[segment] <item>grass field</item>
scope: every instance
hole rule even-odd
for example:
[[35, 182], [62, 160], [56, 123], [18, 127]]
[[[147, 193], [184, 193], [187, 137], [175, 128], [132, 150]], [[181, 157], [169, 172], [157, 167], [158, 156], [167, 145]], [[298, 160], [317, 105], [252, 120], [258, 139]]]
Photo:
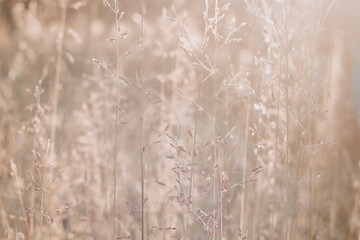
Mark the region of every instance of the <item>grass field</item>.
[[360, 240], [360, 127], [356, 106], [358, 95], [360, 39], [360, 1], [354, 0], [109, 0], [0, 0], [0, 239], [14, 240], [81, 239], [106, 240], [144, 239], [279, 240]]

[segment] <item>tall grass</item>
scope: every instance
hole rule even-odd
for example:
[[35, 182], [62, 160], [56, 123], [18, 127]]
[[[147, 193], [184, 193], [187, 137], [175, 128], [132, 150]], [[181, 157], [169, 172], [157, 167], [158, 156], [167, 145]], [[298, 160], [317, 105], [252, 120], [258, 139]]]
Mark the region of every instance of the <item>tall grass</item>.
[[0, 239], [230, 239], [359, 239], [360, 195], [358, 174], [360, 154], [358, 146], [360, 132], [350, 95], [353, 61], [360, 34], [355, 24], [360, 18], [347, 6], [360, 7], [355, 0], [341, 2], [330, 0], [317, 1], [213, 0], [191, 1], [164, 0], [132, 1], [31, 1], [26, 2], [0, 1], [0, 101]]

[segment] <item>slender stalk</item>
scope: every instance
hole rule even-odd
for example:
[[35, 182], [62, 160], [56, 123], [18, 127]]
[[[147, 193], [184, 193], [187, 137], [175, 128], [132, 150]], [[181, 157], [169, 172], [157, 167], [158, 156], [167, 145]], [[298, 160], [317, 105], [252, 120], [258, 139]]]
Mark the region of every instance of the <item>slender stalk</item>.
[[[42, 171], [41, 173], [41, 168], [38, 168], [38, 172], [41, 184], [41, 193], [40, 210], [41, 214], [44, 214], [44, 193], [45, 183], [46, 169], [46, 165], [47, 165], [45, 161], [41, 157], [41, 163], [44, 167], [43, 173]], [[40, 222], [40, 234], [42, 240], [43, 238], [43, 215], [41, 215]]]
[[[42, 213], [44, 213], [44, 189], [41, 189], [41, 196], [40, 211]], [[41, 237], [43, 240], [43, 216], [41, 216], [40, 221]], [[44, 183], [42, 183], [42, 188], [44, 185]]]
[[[251, 68], [251, 87], [255, 94], [260, 96], [261, 90], [260, 92], [261, 87], [259, 83], [260, 78], [256, 76], [257, 73], [256, 60], [255, 61], [256, 55], [256, 41], [255, 37], [257, 23], [256, 20], [256, 11], [258, 4], [258, 0], [253, 0], [252, 5], [253, 3], [253, 12], [251, 20], [253, 24], [251, 36], [252, 59], [251, 60], [252, 65]], [[253, 199], [252, 200], [253, 207], [251, 237], [254, 239], [258, 239], [257, 234], [258, 232], [256, 228], [256, 224], [257, 218], [259, 211], [259, 202], [258, 193], [256, 189], [257, 185], [256, 184], [252, 184]], [[257, 112], [252, 110], [250, 119], [254, 126], [260, 127], [258, 120], [260, 116], [256, 116]], [[253, 152], [251, 162], [251, 169], [255, 168], [257, 164], [257, 155]], [[254, 143], [256, 143], [258, 138], [258, 134], [255, 134], [252, 138], [252, 148], [254, 148]], [[259, 99], [254, 99], [254, 103], [257, 101], [260, 106]], [[253, 108], [253, 103], [251, 107]]]
[[[194, 184], [194, 178], [195, 178], [193, 169], [195, 157], [196, 145], [196, 139], [198, 127], [198, 123], [197, 112], [199, 111], [196, 111], [195, 116], [195, 121], [193, 135], [193, 140], [191, 156], [191, 167], [190, 178], [189, 195], [189, 199], [191, 200], [193, 184]], [[203, 69], [201, 72], [201, 77], [198, 83], [197, 102], [199, 102], [201, 94], [201, 80], [203, 76]], [[191, 235], [191, 239], [194, 239], [194, 224], [192, 230]], [[191, 210], [191, 205], [189, 201], [188, 213], [189, 211], [189, 214], [192, 209]]]
[[[250, 110], [251, 101], [250, 95], [250, 93], [247, 98], [248, 106], [246, 113], [245, 133], [245, 139], [243, 161], [243, 167], [242, 178], [245, 179], [247, 170], [247, 153], [248, 149], [249, 133]], [[243, 231], [244, 223], [245, 200], [246, 189], [246, 185], [244, 184], [243, 183], [242, 188], [241, 202], [240, 213], [240, 227], [241, 231]]]
[[[246, 178], [247, 168], [248, 149], [249, 141], [249, 130], [252, 108], [252, 101], [250, 92], [249, 91], [247, 98], [247, 103], [248, 107], [246, 112], [245, 133], [245, 137], [243, 161], [243, 167], [242, 178]], [[254, 79], [254, 75], [255, 61], [254, 63], [255, 55], [255, 31], [254, 27], [255, 23], [255, 8], [256, 4], [254, 0], [252, 2], [252, 23], [253, 25], [251, 31], [251, 49], [252, 47], [251, 56], [251, 74], [250, 85], [251, 89], [253, 87]], [[242, 188], [241, 204], [240, 211], [241, 211], [240, 216], [240, 228], [242, 232], [244, 229], [244, 221], [245, 207], [246, 185], [244, 184], [243, 183]]]
[[62, 60], [63, 50], [65, 31], [66, 27], [67, 5], [67, 0], [62, 0], [61, 3], [61, 18], [60, 29], [57, 41], [57, 51], [56, 66], [54, 84], [54, 89], [52, 107], [53, 112], [52, 115], [51, 136], [51, 143], [55, 143], [56, 132], [57, 118], [58, 99], [59, 95], [59, 89], [62, 67]]
[[[119, 115], [118, 111], [115, 111], [115, 133], [114, 154], [114, 171], [113, 169], [114, 180], [113, 193], [114, 191], [113, 202], [113, 239], [117, 238], [116, 237], [116, 226], [117, 204], [117, 156], [118, 134], [118, 121]], [[114, 5], [115, 11], [116, 35], [116, 73], [115, 80], [116, 94], [115, 99], [117, 99], [118, 98], [120, 93], [118, 76], [119, 74], [120, 63], [119, 44], [120, 22], [119, 18], [118, 17], [119, 10], [118, 5], [118, 0], [114, 0], [115, 6]]]
[[[289, 126], [290, 122], [289, 105], [290, 104], [289, 99], [289, 79], [288, 74], [289, 76], [288, 63], [288, 0], [285, 0], [284, 5], [285, 3], [285, 57], [285, 68], [286, 90], [286, 164], [285, 162], [286, 170], [285, 168], [286, 175], [285, 179], [286, 189], [286, 195], [290, 194], [289, 193], [289, 181], [288, 177], [289, 173]], [[287, 240], [288, 234], [288, 222], [289, 202], [287, 198], [286, 208], [285, 225], [285, 237]]]
[[[222, 237], [224, 233], [224, 229], [226, 224], [226, 217], [224, 220], [224, 216], [226, 216], [227, 212], [227, 208], [226, 207], [227, 205], [226, 201], [225, 204], [223, 200], [225, 194], [221, 190], [221, 195], [220, 202], [222, 211], [221, 212], [221, 222], [220, 220], [221, 225], [220, 227], [221, 237]], [[227, 135], [230, 131], [231, 130], [229, 126], [230, 122], [229, 100], [229, 92], [226, 88], [225, 93], [225, 109], [226, 117], [227, 133]], [[224, 154], [225, 155], [224, 158], [225, 159], [224, 166], [221, 170], [224, 172], [226, 172], [228, 168], [227, 163], [230, 163], [231, 158], [230, 154], [231, 150], [226, 147]], [[222, 176], [221, 180], [221, 184], [227, 184], [226, 182], [222, 182], [223, 180], [223, 175], [220, 176]], [[221, 187], [225, 187], [227, 186], [223, 186]]]
[[[214, 146], [213, 150], [214, 162], [213, 183], [214, 190], [213, 194], [214, 210], [214, 218], [213, 227], [212, 238], [216, 240], [216, 222], [217, 216], [216, 218], [217, 198], [217, 177], [216, 179], [217, 171], [217, 165], [219, 168], [220, 164], [218, 162], [217, 137], [216, 129], [217, 117], [217, 101], [218, 81], [216, 75], [214, 78], [214, 92], [215, 96], [214, 101], [214, 108], [213, 129], [213, 136]], [[215, 45], [217, 49], [219, 37], [218, 36], [218, 20], [219, 8], [219, 4], [218, 0], [215, 0], [214, 11], [215, 17], [214, 15], [215, 21], [215, 30], [214, 35]], [[213, 58], [214, 63], [214, 69], [216, 69], [216, 64], [217, 52], [215, 48], [214, 59]], [[222, 209], [219, 210], [222, 211]]]
[[[143, 135], [143, 105], [142, 103], [140, 111], [139, 128], [139, 139], [140, 153], [141, 175], [141, 239], [144, 240], [145, 225], [144, 214], [144, 190], [145, 169], [143, 155], [144, 150]], [[144, 16], [144, 4], [143, 0], [141, 2], [141, 24], [140, 28], [141, 34], [140, 40], [141, 38], [140, 53], [140, 80], [142, 83], [143, 71], [142, 73], [143, 63], [143, 38], [144, 30], [143, 26]], [[141, 91], [141, 86], [140, 88], [140, 93]]]
[[140, 150], [139, 148], [140, 154], [141, 174], [141, 239], [144, 240], [144, 196], [144, 182], [145, 174], [143, 154], [144, 149], [143, 148], [143, 108], [142, 106], [140, 110], [139, 129], [139, 144]]
[[276, 191], [276, 188], [278, 184], [277, 172], [278, 164], [279, 153], [278, 149], [279, 141], [279, 119], [280, 103], [281, 83], [282, 63], [282, 59], [280, 55], [279, 68], [278, 88], [277, 97], [276, 120], [276, 127], [275, 132], [276, 130], [275, 137], [275, 151], [274, 149], [275, 154], [274, 173], [274, 201], [275, 209], [273, 209], [273, 216], [272, 218], [273, 224], [272, 239], [275, 239], [276, 235], [277, 227], [275, 221], [275, 214], [278, 213], [279, 203], [278, 195]]
[[[47, 68], [48, 66], [46, 65], [43, 70], [42, 74], [38, 83], [35, 90], [36, 92], [36, 105], [37, 107], [35, 111], [34, 118], [37, 119], [39, 118], [41, 113], [41, 109], [39, 109], [39, 106], [41, 106], [42, 82], [44, 80], [48, 73]], [[29, 238], [30, 240], [32, 235], [33, 237], [34, 229], [34, 215], [30, 215], [30, 229]], [[30, 199], [30, 208], [34, 210], [35, 202], [35, 192], [31, 190]], [[32, 149], [34, 150], [37, 146], [37, 135], [38, 134], [34, 133], [32, 139]], [[36, 175], [36, 167], [34, 163], [33, 165], [32, 171], [32, 175]]]
[[[195, 156], [196, 144], [198, 125], [198, 111], [196, 111], [195, 116], [195, 121], [193, 135], [193, 140], [191, 158], [191, 166], [190, 178], [189, 197], [191, 201], [191, 199], [193, 186], [195, 183], [195, 177], [193, 169], [193, 167]], [[204, 70], [205, 69], [201, 68], [200, 80], [198, 81], [197, 96], [197, 102], [199, 102], [200, 101], [202, 84], [201, 83], [203, 79], [204, 75]], [[203, 49], [201, 50], [205, 51], [205, 49], [207, 38], [208, 33], [207, 28], [208, 28], [207, 23], [205, 20], [204, 40], [203, 45]], [[194, 239], [195, 224], [192, 225], [191, 233], [189, 235], [192, 237], [189, 239]], [[208, 16], [208, 4], [207, 0], [205, 0], [205, 15]], [[189, 214], [191, 210], [192, 211], [190, 202], [189, 204]], [[201, 60], [204, 61], [204, 58]]]

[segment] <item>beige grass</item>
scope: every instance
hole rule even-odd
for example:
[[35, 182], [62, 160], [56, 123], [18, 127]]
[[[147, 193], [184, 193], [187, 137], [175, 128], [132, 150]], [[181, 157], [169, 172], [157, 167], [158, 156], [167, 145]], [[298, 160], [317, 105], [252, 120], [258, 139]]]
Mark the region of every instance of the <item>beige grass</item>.
[[356, 0], [335, 1], [331, 0], [314, 1], [216, 0], [77, 1], [73, 0], [51, 1], [14, 1], [2, 0], [0, 7], [0, 239], [210, 239], [215, 240], [292, 239], [360, 239], [359, 121], [355, 116], [351, 85], [360, 38], [357, 24], [360, 20], [356, 11], [360, 6]]

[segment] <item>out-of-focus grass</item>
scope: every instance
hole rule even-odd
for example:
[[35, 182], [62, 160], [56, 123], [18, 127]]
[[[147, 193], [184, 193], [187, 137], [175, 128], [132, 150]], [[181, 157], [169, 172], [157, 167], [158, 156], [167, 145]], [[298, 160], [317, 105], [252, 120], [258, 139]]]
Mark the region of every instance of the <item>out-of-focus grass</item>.
[[356, 0], [336, 1], [270, 1], [258, 0], [236, 1], [215, 0], [211, 1], [148, 0], [144, 1], [21, 1], [1, 0], [0, 8], [0, 239], [297, 239], [358, 239], [360, 235], [359, 123], [355, 112], [359, 90], [356, 78], [360, 33], [357, 26], [359, 4]]

